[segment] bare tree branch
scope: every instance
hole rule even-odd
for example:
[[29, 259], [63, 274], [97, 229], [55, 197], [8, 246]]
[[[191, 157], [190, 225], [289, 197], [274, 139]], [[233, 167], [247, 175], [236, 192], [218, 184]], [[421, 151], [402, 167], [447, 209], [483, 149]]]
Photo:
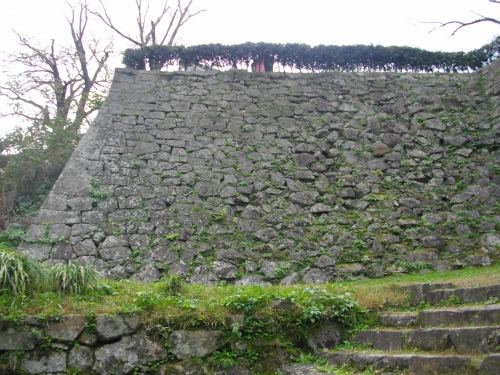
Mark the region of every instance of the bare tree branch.
[[23, 52], [8, 55], [3, 64], [10, 67], [6, 71], [7, 81], [0, 85], [0, 96], [6, 97], [11, 104], [10, 113], [2, 113], [24, 117], [32, 121], [42, 121], [43, 125], [48, 126], [56, 119], [67, 129], [76, 134], [89, 114], [96, 110], [95, 105], [87, 110], [87, 104], [97, 87], [102, 87], [109, 77], [106, 64], [110, 54], [110, 43], [102, 48], [100, 41], [86, 36], [89, 23], [89, 12], [87, 0], [83, 0], [73, 7], [68, 1], [69, 11], [66, 17], [72, 39], [72, 46], [58, 46], [54, 39], [44, 47], [15, 31], [21, 46], [25, 48]]
[[129, 36], [123, 33], [117, 28], [116, 28], [111, 20], [103, 3], [102, 0], [99, 0], [99, 4], [100, 3], [104, 13], [104, 15], [98, 12], [92, 11], [89, 10], [90, 13], [96, 16], [106, 25], [119, 35], [128, 40], [134, 44], [141, 46], [141, 43], [133, 39]]
[[174, 30], [168, 43], [169, 46], [173, 45], [173, 43], [177, 34], [179, 30], [188, 20], [197, 15], [207, 10], [204, 9], [200, 10], [192, 14], [189, 13], [189, 9], [193, 1], [194, 0], [190, 0], [187, 6], [183, 9], [182, 9], [180, 0], [178, 0], [178, 5], [177, 10], [179, 11], [180, 15], [176, 28]]
[[185, 25], [188, 20], [205, 11], [204, 9], [190, 14], [190, 8], [194, 0], [189, 0], [188, 5], [183, 5], [181, 0], [177, 0], [177, 5], [174, 11], [169, 5], [169, 0], [165, 0], [162, 8], [157, 17], [148, 21], [148, 14], [150, 9], [149, 4], [144, 8], [143, 0], [135, 0], [137, 16], [135, 21], [137, 25], [138, 34], [135, 38], [123, 31], [113, 22], [102, 0], [98, 0], [101, 8], [99, 11], [89, 10], [90, 13], [96, 16], [107, 26], [119, 35], [130, 42], [139, 47], [154, 44], [159, 40], [156, 36], [161, 35], [158, 30], [160, 26], [168, 15], [170, 20], [162, 39], [159, 44], [164, 44], [168, 38], [168, 46], [173, 44], [181, 27]]
[[[468, 22], [465, 22], [456, 20], [445, 22], [434, 21], [430, 22], [422, 22], [420, 23], [435, 25], [435, 26], [429, 33], [441, 28], [445, 28], [449, 26], [455, 26], [451, 36], [453, 36], [460, 30], [465, 27], [487, 22], [500, 25], [500, 19], [498, 19], [491, 17], [484, 16], [471, 10], [471, 13], [475, 14], [477, 17], [476, 19]], [[500, 4], [500, 0], [487, 0], [490, 2], [496, 4]]]

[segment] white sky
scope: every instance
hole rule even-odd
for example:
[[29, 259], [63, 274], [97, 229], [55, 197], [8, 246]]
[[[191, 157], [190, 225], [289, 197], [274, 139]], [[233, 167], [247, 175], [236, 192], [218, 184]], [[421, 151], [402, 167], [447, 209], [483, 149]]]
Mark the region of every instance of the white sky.
[[[423, 25], [418, 21], [472, 20], [475, 16], [471, 11], [500, 19], [500, 5], [493, 4], [486, 0], [310, 0], [306, 1], [292, 0], [194, 0], [194, 7], [208, 10], [189, 21], [178, 40], [179, 44], [192, 45], [210, 43], [235, 44], [249, 42], [304, 43], [312, 45], [325, 44], [339, 45], [354, 44], [406, 45], [431, 50], [456, 51], [469, 51], [489, 42], [494, 36], [500, 34], [500, 26], [487, 23], [465, 28], [454, 36], [450, 36], [452, 29], [441, 29], [430, 34], [431, 25]], [[50, 39], [55, 39], [58, 45], [69, 42], [68, 27], [63, 14], [68, 8], [64, 0], [3, 0], [0, 16], [0, 51], [14, 51], [18, 49], [18, 43], [12, 29], [25, 35], [35, 37], [42, 42], [50, 43]], [[127, 25], [132, 34], [135, 30], [134, 0], [105, 0], [111, 13], [120, 25]], [[109, 30], [93, 23], [90, 29], [94, 35], [104, 39], [109, 35]], [[15, 122], [10, 119], [0, 119], [0, 134], [10, 129]], [[115, 36], [115, 51], [131, 47]], [[112, 60], [114, 67], [121, 66], [119, 57]], [[164, 0], [151, 0], [154, 5], [160, 7]]]

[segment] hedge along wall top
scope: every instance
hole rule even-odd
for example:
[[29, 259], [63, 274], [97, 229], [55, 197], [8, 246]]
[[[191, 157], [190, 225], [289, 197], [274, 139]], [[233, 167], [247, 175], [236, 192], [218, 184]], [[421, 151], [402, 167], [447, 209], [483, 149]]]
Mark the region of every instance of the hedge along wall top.
[[49, 264], [68, 263], [91, 264], [105, 276], [154, 281], [166, 273], [179, 275], [194, 283], [214, 284], [220, 282], [251, 284], [306, 282], [319, 283], [356, 277], [380, 277], [386, 274], [431, 268], [445, 270], [468, 264], [490, 264], [498, 255], [500, 212], [500, 110], [499, 59], [476, 73], [459, 74], [447, 73], [250, 73], [243, 70], [174, 72], [117, 69], [108, 98], [48, 196], [18, 251]]
[[179, 46], [147, 46], [140, 49], [129, 49], [124, 52], [123, 62], [126, 67], [136, 69], [145, 69], [147, 65], [150, 70], [160, 69], [165, 66], [176, 64], [181, 66], [200, 65], [212, 68], [220, 68], [242, 66], [249, 67], [251, 63], [263, 60], [267, 63], [266, 71], [271, 71], [274, 63], [293, 70], [322, 71], [410, 71], [417, 72], [450, 71], [455, 72], [474, 71], [489, 63], [498, 56], [500, 49], [500, 36], [490, 43], [468, 53], [460, 52], [433, 52], [406, 46], [354, 45], [347, 46], [321, 45], [313, 47], [305, 44], [248, 43], [228, 46], [219, 44], [198, 45], [189, 47]]

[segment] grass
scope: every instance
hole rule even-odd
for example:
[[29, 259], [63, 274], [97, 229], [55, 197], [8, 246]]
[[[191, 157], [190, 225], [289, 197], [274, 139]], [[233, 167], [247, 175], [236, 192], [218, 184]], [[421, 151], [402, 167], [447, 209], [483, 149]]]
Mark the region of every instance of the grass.
[[28, 259], [13, 252], [7, 251], [2, 251], [0, 254], [0, 289], [5, 290], [9, 293], [16, 295], [24, 293], [32, 286], [37, 283], [41, 282], [43, 275], [42, 269], [39, 263]]
[[54, 283], [57, 289], [64, 292], [75, 293], [77, 294], [86, 292], [93, 289], [97, 284], [98, 273], [91, 268], [73, 264], [68, 264], [66, 265], [62, 265], [52, 268], [49, 277]]
[[[409, 306], [410, 300], [402, 286], [414, 283], [426, 283], [451, 282], [460, 287], [488, 285], [500, 282], [500, 263], [490, 267], [465, 269], [441, 273], [431, 272], [424, 274], [398, 275], [352, 282], [341, 282], [315, 286], [300, 284], [289, 286], [239, 286], [231, 285], [209, 286], [180, 284], [174, 280], [175, 292], [172, 288], [172, 280], [168, 279], [153, 283], [141, 283], [128, 280], [116, 281], [100, 279], [94, 288], [86, 291], [80, 289], [81, 295], [55, 293], [52, 288], [49, 292], [39, 291], [28, 298], [20, 298], [14, 295], [4, 294], [0, 296], [0, 316], [6, 317], [15, 310], [22, 310], [25, 315], [45, 315], [57, 310], [61, 315], [84, 311], [91, 311], [96, 315], [130, 312], [140, 313], [143, 309], [137, 304], [139, 296], [160, 296], [152, 309], [148, 309], [148, 320], [162, 315], [174, 317], [189, 316], [193, 319], [215, 323], [225, 321], [225, 315], [236, 309], [238, 295], [247, 302], [253, 298], [259, 301], [259, 308], [266, 309], [271, 300], [278, 298], [300, 299], [304, 302], [305, 289], [320, 290], [329, 295], [344, 295], [349, 292], [349, 297], [368, 309], [376, 310], [390, 306], [395, 307]], [[175, 296], [177, 300], [165, 299], [165, 296]], [[192, 310], [188, 315], [185, 310]], [[234, 299], [232, 306], [230, 297]]]
[[477, 268], [473, 267], [446, 272], [437, 272], [433, 271], [423, 274], [405, 274], [389, 276], [379, 279], [370, 279], [348, 283], [346, 282], [333, 284], [338, 289], [350, 292], [352, 297], [362, 305], [370, 309], [382, 308], [388, 306], [402, 307], [408, 303], [408, 298], [402, 286], [417, 283], [438, 283], [451, 282], [458, 287], [471, 287], [489, 285], [500, 283], [500, 264], [495, 264], [490, 267], [481, 267]]
[[0, 250], [0, 296], [17, 298], [20, 294], [24, 299], [28, 298], [35, 300], [46, 291], [52, 291], [67, 292], [75, 294], [86, 293], [96, 287], [99, 274], [89, 266], [82, 266], [74, 264], [61, 265], [52, 267], [47, 267], [40, 263], [15, 252]]

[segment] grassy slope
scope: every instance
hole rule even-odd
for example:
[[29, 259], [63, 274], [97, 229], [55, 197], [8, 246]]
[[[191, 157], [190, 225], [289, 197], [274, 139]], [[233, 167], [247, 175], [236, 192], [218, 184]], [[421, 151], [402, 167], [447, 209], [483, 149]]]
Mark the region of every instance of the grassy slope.
[[[86, 295], [77, 295], [38, 291], [29, 296], [14, 297], [6, 295], [0, 296], [0, 317], [14, 319], [19, 315], [58, 316], [73, 314], [84, 314], [97, 315], [133, 312], [137, 313], [146, 312], [148, 316], [160, 314], [164, 316], [195, 315], [202, 317], [206, 314], [213, 315], [212, 319], [230, 314], [232, 309], [224, 306], [230, 297], [243, 292], [248, 298], [266, 296], [261, 302], [264, 307], [267, 300], [271, 300], [273, 295], [282, 296], [302, 291], [312, 285], [277, 286], [244, 286], [224, 285], [212, 287], [195, 285], [183, 285], [176, 301], [165, 300], [168, 285], [165, 281], [148, 284], [124, 280], [119, 282], [106, 280], [100, 283], [100, 290]], [[389, 307], [403, 307], [408, 305], [409, 299], [401, 286], [413, 283], [423, 283], [452, 282], [457, 286], [469, 286], [490, 285], [500, 282], [500, 263], [490, 267], [465, 269], [440, 273], [432, 271], [424, 274], [395, 275], [379, 279], [334, 283], [316, 286], [333, 294], [349, 292], [359, 304], [370, 309], [377, 309]]]

